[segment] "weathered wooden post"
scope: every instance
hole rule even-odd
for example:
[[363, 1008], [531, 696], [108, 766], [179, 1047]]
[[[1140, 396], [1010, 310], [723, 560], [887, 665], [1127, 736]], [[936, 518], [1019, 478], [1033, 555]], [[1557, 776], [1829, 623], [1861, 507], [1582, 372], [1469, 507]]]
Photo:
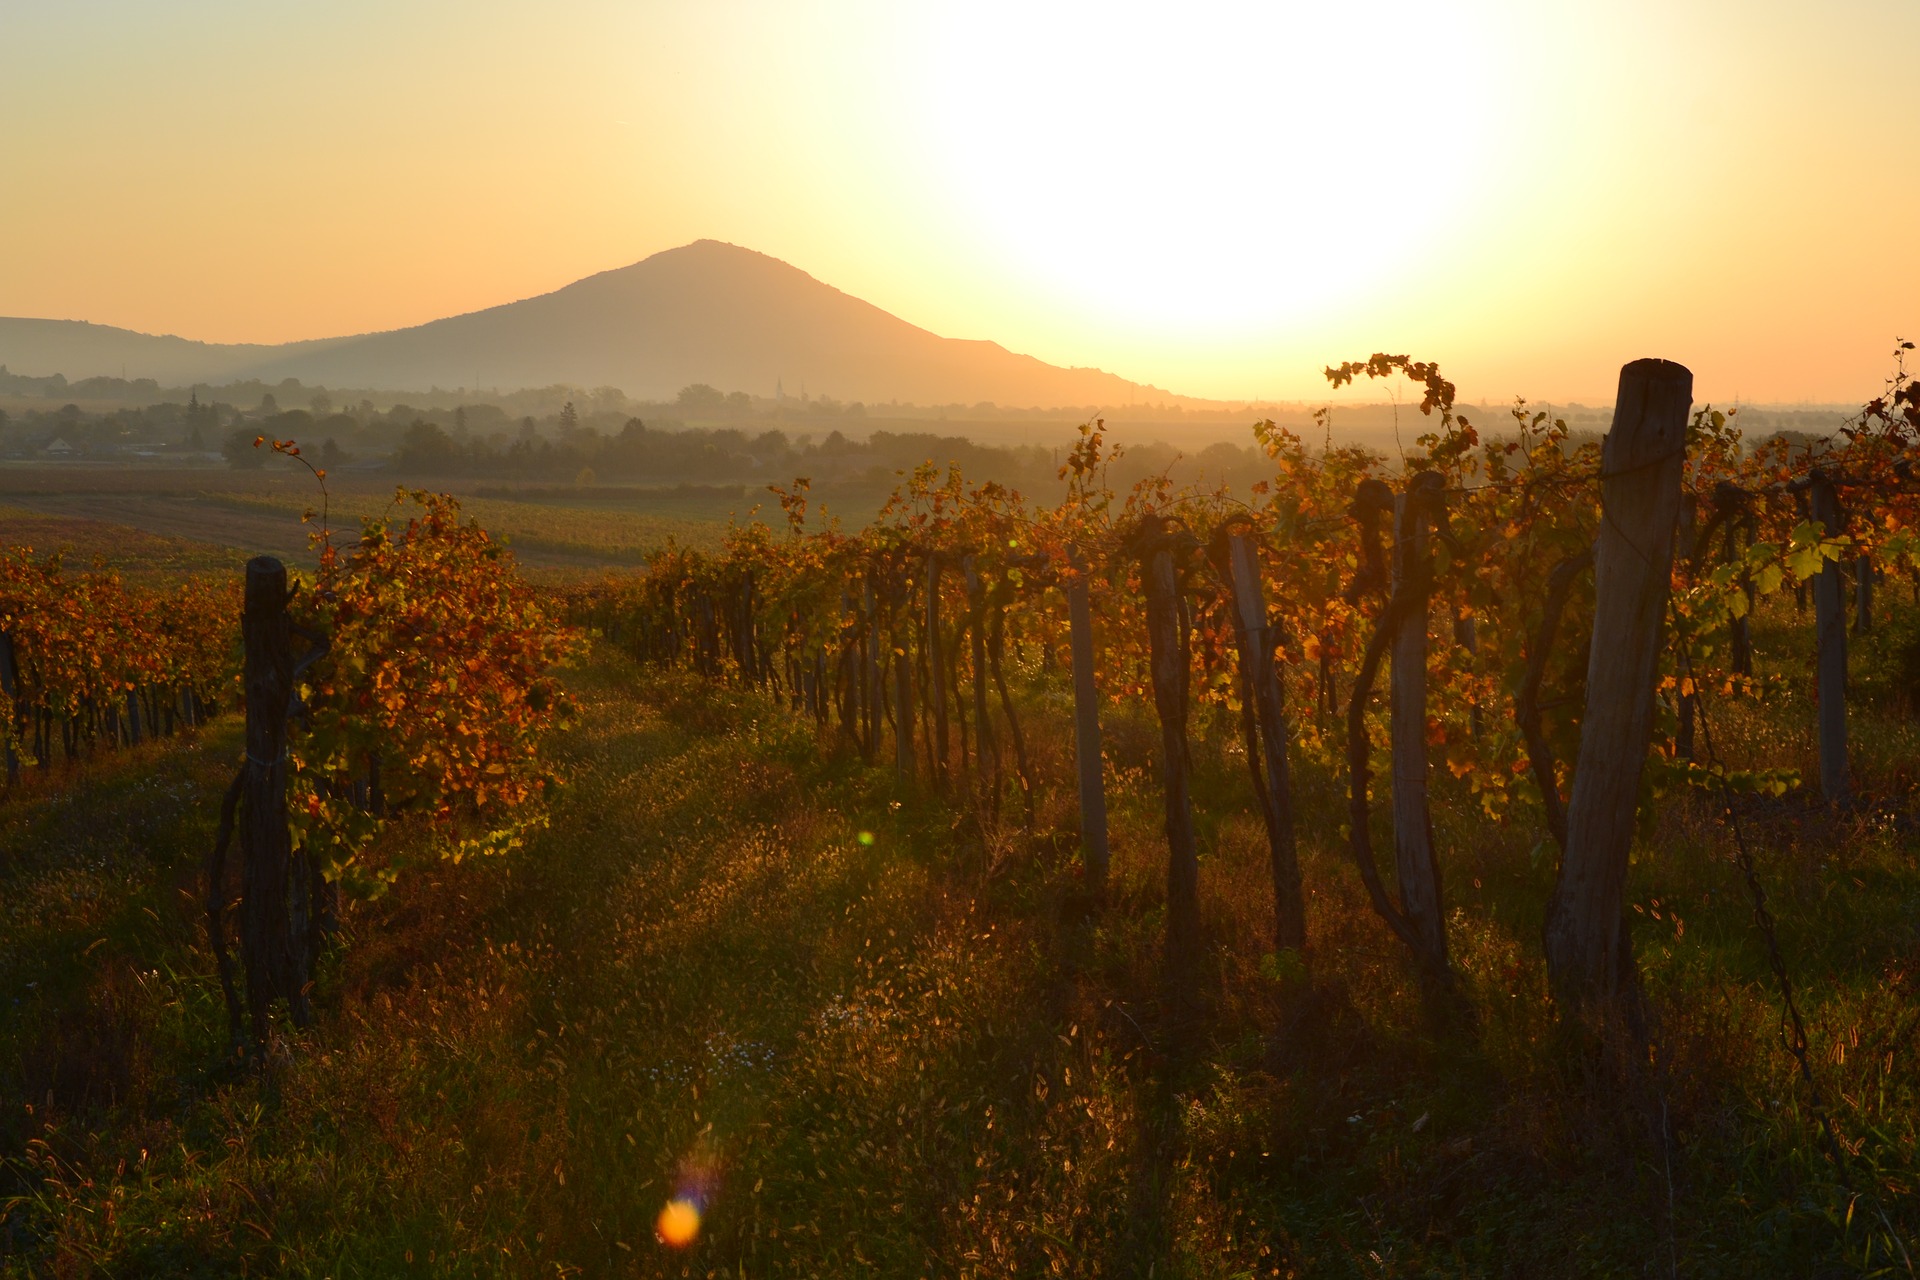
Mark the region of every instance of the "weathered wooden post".
[[19, 757], [13, 741], [20, 726], [18, 670], [14, 640], [10, 633], [0, 631], [0, 697], [4, 697], [4, 710], [9, 731], [6, 737], [6, 765], [9, 784], [18, 783], [20, 770]]
[[1276, 950], [1302, 950], [1306, 941], [1302, 887], [1298, 863], [1288, 757], [1291, 736], [1274, 659], [1276, 639], [1271, 632], [1265, 603], [1256, 542], [1243, 526], [1228, 533], [1226, 552], [1236, 619], [1236, 636], [1244, 687], [1252, 705], [1260, 736], [1263, 814], [1267, 831], [1275, 906]]
[[1873, 586], [1875, 570], [1871, 556], [1863, 550], [1854, 559], [1854, 570], [1856, 606], [1855, 634], [1865, 634], [1871, 631], [1873, 626]]
[[1019, 567], [1033, 563], [1037, 557], [1024, 557], [1015, 565], [1006, 567], [986, 592], [987, 636], [986, 650], [988, 671], [998, 696], [1002, 716], [1013, 751], [1016, 779], [1021, 793], [1023, 830], [1030, 836], [1034, 834], [1036, 815], [1032, 769], [1020, 720], [1005, 673], [1006, 629], [1006, 609], [1013, 597], [1015, 574]]
[[294, 669], [289, 632], [287, 574], [282, 562], [262, 555], [247, 563], [243, 615], [246, 760], [241, 779], [239, 840], [242, 857], [241, 953], [247, 976], [248, 1003], [255, 1040], [265, 1045], [269, 1007], [276, 998], [287, 999], [296, 1025], [303, 1027], [311, 1020], [307, 989], [306, 939], [295, 940], [291, 905], [296, 894], [305, 897], [305, 877], [295, 866], [286, 806], [287, 719]]
[[1068, 546], [1069, 573], [1067, 587], [1074, 704], [1075, 745], [1083, 854], [1088, 884], [1096, 892], [1104, 888], [1109, 868], [1109, 854], [1103, 768], [1103, 749], [1099, 719], [1087, 568], [1077, 546]]
[[895, 628], [892, 638], [895, 697], [896, 772], [900, 782], [912, 782], [915, 772], [915, 754], [913, 726], [917, 705], [913, 695], [911, 619], [912, 609], [912, 582], [903, 578], [894, 594], [891, 613]]
[[988, 672], [986, 646], [985, 585], [978, 573], [975, 556], [968, 553], [962, 560], [963, 581], [968, 601], [968, 625], [972, 674], [972, 694], [977, 782], [986, 792], [990, 811], [997, 814], [999, 801], [999, 763], [996, 740], [988, 714], [987, 689]]
[[927, 557], [925, 626], [929, 673], [927, 685], [927, 695], [932, 714], [929, 748], [933, 779], [937, 788], [943, 792], [947, 789], [950, 765], [945, 679], [946, 667], [940, 605], [941, 561], [937, 552]]
[[[1746, 492], [1730, 481], [1721, 481], [1715, 487], [1714, 504], [1725, 523], [1723, 558], [1730, 563], [1740, 562], [1753, 540], [1753, 525]], [[1732, 621], [1730, 629], [1730, 665], [1734, 674], [1747, 677], [1752, 675], [1752, 657], [1750, 615], [1756, 598], [1751, 577], [1743, 565], [1739, 579], [1746, 600], [1747, 612]]]
[[1579, 755], [1567, 820], [1567, 841], [1559, 876], [1548, 907], [1545, 946], [1550, 980], [1561, 999], [1577, 1006], [1611, 1005], [1636, 989], [1636, 978], [1623, 898], [1641, 778], [1650, 737], [1659, 651], [1668, 595], [1692, 382], [1690, 370], [1669, 361], [1643, 358], [1622, 368], [1613, 423], [1602, 449], [1602, 519], [1595, 552], [1596, 606]]
[[1176, 1004], [1191, 998], [1191, 980], [1200, 958], [1197, 847], [1191, 812], [1189, 747], [1186, 730], [1189, 687], [1188, 648], [1182, 635], [1179, 576], [1176, 554], [1190, 538], [1161, 516], [1144, 517], [1130, 544], [1141, 562], [1149, 638], [1151, 684], [1162, 729], [1162, 762], [1169, 858], [1166, 941], [1168, 974]]
[[881, 667], [881, 623], [878, 598], [870, 569], [863, 576], [861, 601], [859, 613], [862, 624], [859, 667], [862, 687], [861, 692], [863, 719], [862, 756], [869, 765], [877, 759], [882, 725], [884, 688]]
[[[1825, 559], [1813, 583], [1817, 646], [1818, 734], [1823, 797], [1831, 804], [1844, 805], [1850, 798], [1846, 701], [1847, 645], [1841, 573], [1837, 560]], [[1836, 488], [1827, 472], [1817, 469], [1810, 473], [1808, 491], [1811, 518], [1822, 526], [1825, 538], [1839, 537], [1844, 527]]]
[[1429, 602], [1432, 589], [1431, 525], [1444, 500], [1445, 480], [1438, 472], [1422, 471], [1413, 476], [1394, 501], [1395, 531], [1391, 570], [1392, 596], [1398, 607], [1391, 644], [1390, 706], [1396, 881], [1403, 911], [1419, 936], [1420, 947], [1438, 970], [1445, 970], [1447, 957], [1440, 878], [1429, 810], [1426, 699]]
[[[1454, 642], [1467, 656], [1470, 665], [1477, 667], [1478, 649], [1477, 620], [1471, 612], [1465, 612], [1455, 617], [1452, 628]], [[1477, 702], [1469, 705], [1469, 732], [1472, 739], [1477, 741], [1482, 737], [1484, 729], [1482, 708]]]

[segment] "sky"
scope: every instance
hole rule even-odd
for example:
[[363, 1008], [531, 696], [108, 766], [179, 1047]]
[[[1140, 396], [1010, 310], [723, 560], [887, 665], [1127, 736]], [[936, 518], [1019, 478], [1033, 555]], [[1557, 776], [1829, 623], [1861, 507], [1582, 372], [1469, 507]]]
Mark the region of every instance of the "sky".
[[702, 237], [766, 252], [923, 327], [1210, 398], [1324, 399], [1323, 365], [1385, 349], [1440, 361], [1469, 400], [1609, 401], [1620, 364], [1655, 354], [1693, 367], [1698, 399], [1849, 403], [1879, 390], [1896, 336], [1920, 338], [1920, 84], [1911, 71], [1920, 25], [1916, 0], [1384, 0], [1355, 4], [837, 0], [168, 0], [0, 0], [0, 315], [78, 319], [211, 341], [271, 342], [393, 328], [534, 295]]

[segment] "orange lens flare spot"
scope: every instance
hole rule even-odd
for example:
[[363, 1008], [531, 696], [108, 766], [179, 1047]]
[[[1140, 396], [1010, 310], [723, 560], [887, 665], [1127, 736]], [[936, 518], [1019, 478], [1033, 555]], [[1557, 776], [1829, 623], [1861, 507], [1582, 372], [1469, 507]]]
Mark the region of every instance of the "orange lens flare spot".
[[656, 1224], [656, 1235], [661, 1242], [672, 1247], [684, 1247], [692, 1243], [698, 1235], [700, 1224], [700, 1213], [694, 1202], [688, 1199], [678, 1198], [668, 1202], [660, 1214]]

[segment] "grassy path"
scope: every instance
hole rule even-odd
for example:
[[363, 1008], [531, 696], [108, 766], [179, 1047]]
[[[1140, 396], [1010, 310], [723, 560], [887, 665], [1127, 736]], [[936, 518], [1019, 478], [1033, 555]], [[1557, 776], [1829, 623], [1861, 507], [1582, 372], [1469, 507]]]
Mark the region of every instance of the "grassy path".
[[[1772, 1065], [1733, 1089], [1716, 1076], [1671, 1097], [1677, 1138], [1650, 1143], [1634, 1104], [1610, 1119], [1538, 1053], [1543, 1001], [1503, 894], [1533, 900], [1543, 877], [1515, 836], [1456, 853], [1457, 947], [1481, 1008], [1476, 1036], [1434, 1039], [1420, 1023], [1392, 946], [1357, 906], [1332, 829], [1307, 836], [1323, 994], [1303, 1004], [1258, 963], [1259, 851], [1243, 822], [1210, 827], [1204, 889], [1225, 954], [1206, 1024], [1182, 1053], [1152, 1012], [1157, 918], [1151, 788], [1123, 786], [1116, 799], [1119, 885], [1106, 913], [1088, 919], [1069, 856], [1049, 842], [1024, 853], [820, 751], [811, 733], [755, 701], [638, 673], [604, 654], [571, 680], [583, 714], [555, 747], [570, 781], [547, 832], [508, 860], [411, 867], [390, 899], [354, 911], [345, 944], [320, 977], [321, 1026], [284, 1044], [265, 1074], [218, 1066], [225, 1021], [199, 934], [196, 877], [235, 731], [104, 767], [69, 795], [0, 808], [0, 1000], [0, 1275], [386, 1275], [1096, 1276], [1759, 1274], [1839, 1256], [1817, 1165], [1780, 1137], [1799, 1121], [1745, 1112], [1741, 1091], [1781, 1087]], [[1737, 901], [1688, 910], [1696, 938], [1724, 930], [1729, 944], [1672, 958], [1642, 944], [1652, 983], [1724, 992], [1675, 1042], [1707, 1066], [1766, 1025], [1765, 988], [1747, 989]], [[1873, 890], [1901, 904], [1874, 917], [1835, 899], [1827, 909], [1901, 937], [1914, 879], [1882, 873]], [[657, 1216], [677, 1196], [704, 1210], [698, 1240], [681, 1250], [656, 1240]]]

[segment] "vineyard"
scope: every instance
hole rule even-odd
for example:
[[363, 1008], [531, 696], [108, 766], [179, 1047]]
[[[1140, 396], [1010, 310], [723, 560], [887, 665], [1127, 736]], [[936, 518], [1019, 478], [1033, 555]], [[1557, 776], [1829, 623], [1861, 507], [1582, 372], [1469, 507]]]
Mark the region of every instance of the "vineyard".
[[1104, 425], [1083, 426], [1051, 504], [929, 462], [905, 476], [875, 522], [853, 531], [813, 511], [806, 479], [773, 488], [783, 520], [733, 526], [719, 547], [666, 544], [635, 574], [537, 591], [452, 499], [419, 492], [360, 515], [358, 537], [316, 534], [316, 575], [255, 559], [242, 585], [197, 579], [165, 593], [17, 552], [0, 564], [0, 654], [10, 775], [23, 778], [191, 728], [207, 750], [163, 767], [199, 799], [155, 885], [195, 878], [189, 917], [156, 889], [147, 924], [109, 925], [110, 877], [78, 895], [19, 831], [19, 902], [58, 882], [73, 907], [1, 917], [26, 941], [0, 946], [0, 978], [95, 931], [171, 957], [134, 983], [102, 959], [94, 1003], [151, 1041], [161, 1026], [201, 1068], [126, 1067], [36, 998], [0, 1021], [30, 1106], [0, 1123], [0, 1267], [158, 1271], [186, 1257], [305, 1274], [1178, 1274], [1750, 1274], [1823, 1265], [1908, 1275], [1914, 1223], [1912, 734], [1884, 728], [1920, 705], [1920, 384], [1898, 362], [1885, 392], [1829, 439], [1745, 439], [1736, 413], [1693, 407], [1691, 374], [1662, 360], [1628, 365], [1605, 440], [1518, 403], [1503, 423], [1469, 422], [1435, 364], [1382, 354], [1327, 370], [1331, 383], [1410, 379], [1429, 429], [1398, 458], [1256, 425], [1272, 473], [1249, 492], [1177, 487], [1163, 474], [1116, 493]]
[[0, 559], [0, 692], [6, 700], [0, 727], [10, 785], [19, 783], [23, 767], [48, 771], [57, 759], [65, 762], [199, 724], [222, 700], [230, 673], [228, 620], [234, 612], [234, 594], [203, 580], [192, 580], [171, 591], [130, 589], [112, 572], [65, 573], [58, 556], [36, 561], [30, 547], [14, 547]]
[[[1161, 478], [1116, 495], [1103, 482], [1110, 454], [1099, 424], [1088, 424], [1062, 473], [1070, 492], [1058, 507], [1036, 508], [1001, 486], [922, 466], [867, 529], [807, 529], [806, 482], [778, 492], [789, 529], [739, 528], [720, 554], [670, 548], [651, 559], [645, 578], [576, 603], [578, 616], [644, 660], [762, 689], [874, 764], [892, 747], [893, 766], [995, 822], [1014, 804], [1032, 837], [1036, 782], [1013, 684], [1049, 697], [1048, 672], [1072, 673], [1085, 872], [1096, 892], [1106, 864], [1098, 706], [1150, 699], [1159, 716], [1169, 849], [1167, 955], [1175, 971], [1198, 961], [1189, 735], [1196, 716], [1243, 754], [1271, 850], [1276, 952], [1299, 956], [1306, 944], [1289, 771], [1304, 764], [1348, 775], [1347, 841], [1372, 905], [1437, 990], [1451, 985], [1440, 868], [1427, 792], [1436, 769], [1463, 783], [1488, 819], [1536, 825], [1565, 853], [1547, 948], [1556, 987], [1577, 1004], [1632, 1004], [1632, 953], [1618, 948], [1621, 890], [1635, 818], [1670, 790], [1697, 788], [1735, 812], [1734, 797], [1781, 797], [1801, 782], [1793, 769], [1721, 757], [1710, 738], [1712, 701], [1764, 694], [1751, 657], [1750, 614], [1785, 588], [1813, 596], [1819, 663], [1820, 798], [1847, 806], [1846, 624], [1871, 629], [1875, 579], [1892, 571], [1911, 581], [1920, 558], [1910, 451], [1920, 444], [1920, 387], [1901, 370], [1854, 424], [1828, 441], [1746, 447], [1727, 413], [1691, 407], [1691, 374], [1649, 361], [1625, 371], [1610, 442], [1572, 442], [1564, 422], [1516, 406], [1506, 432], [1488, 437], [1454, 411], [1455, 389], [1434, 365], [1382, 354], [1327, 371], [1332, 383], [1404, 376], [1420, 385], [1434, 427], [1395, 468], [1366, 450], [1308, 451], [1298, 436], [1265, 423], [1255, 429], [1277, 472], [1245, 503], [1225, 491], [1177, 493]], [[1374, 760], [1390, 757], [1392, 895], [1372, 853]], [[1843, 600], [1843, 566], [1851, 570], [1853, 605]], [[1383, 668], [1392, 686], [1375, 704]]]

